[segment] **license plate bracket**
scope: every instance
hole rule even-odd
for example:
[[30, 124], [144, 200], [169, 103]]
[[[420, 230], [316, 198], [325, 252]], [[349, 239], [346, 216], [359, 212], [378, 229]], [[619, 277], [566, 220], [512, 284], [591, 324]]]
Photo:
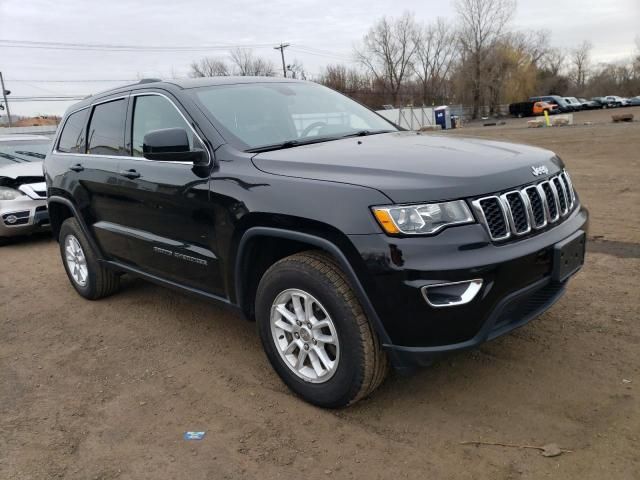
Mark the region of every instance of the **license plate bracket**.
[[584, 261], [586, 242], [586, 236], [584, 231], [580, 230], [569, 237], [554, 245], [553, 264], [552, 279], [559, 282], [563, 282], [576, 273], [582, 266]]

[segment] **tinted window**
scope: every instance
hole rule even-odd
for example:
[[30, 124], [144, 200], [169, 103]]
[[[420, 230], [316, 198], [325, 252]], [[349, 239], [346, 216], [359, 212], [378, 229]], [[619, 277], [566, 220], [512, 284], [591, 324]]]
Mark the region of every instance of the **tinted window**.
[[75, 153], [85, 153], [85, 145], [86, 121], [89, 110], [88, 108], [74, 113], [69, 116], [65, 124], [59, 140], [58, 150], [62, 152]]
[[154, 130], [172, 128], [181, 128], [185, 129], [189, 138], [189, 145], [193, 149], [193, 133], [183, 118], [170, 101], [163, 97], [156, 95], [147, 95], [135, 97], [135, 106], [132, 130], [133, 156], [139, 157], [143, 156], [143, 145], [144, 135], [149, 132]]
[[126, 105], [125, 100], [116, 100], [114, 101], [97, 105], [94, 108], [89, 127], [88, 146], [88, 152], [92, 154], [115, 155], [126, 155], [124, 144], [124, 136]]

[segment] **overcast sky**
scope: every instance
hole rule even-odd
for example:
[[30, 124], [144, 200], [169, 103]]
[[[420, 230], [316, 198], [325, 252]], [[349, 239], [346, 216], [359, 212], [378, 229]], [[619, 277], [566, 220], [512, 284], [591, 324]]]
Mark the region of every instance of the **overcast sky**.
[[[454, 20], [453, 2], [445, 0], [240, 0], [230, 1], [200, 0], [0, 0], [0, 40], [159, 46], [187, 46], [260, 45], [254, 52], [271, 59], [280, 66], [279, 52], [271, 47], [283, 41], [292, 44], [286, 51], [287, 63], [297, 58], [311, 75], [317, 74], [325, 64], [349, 61], [353, 47], [379, 17], [397, 15], [406, 10], [414, 12], [418, 21], [430, 21], [439, 16]], [[6, 47], [0, 44], [0, 69], [13, 96], [54, 95], [84, 95], [116, 86], [117, 82], [85, 82], [89, 80], [125, 80], [146, 77], [186, 77], [191, 62], [204, 56], [225, 56], [226, 50], [157, 52], [139, 51], [85, 51]], [[519, 0], [512, 29], [548, 29], [554, 46], [570, 48], [586, 40], [593, 42], [593, 62], [620, 60], [631, 55], [635, 47], [634, 39], [640, 34], [640, 0]], [[70, 104], [65, 102], [14, 103], [10, 106], [13, 114], [63, 113]], [[77, 83], [63, 83], [58, 80], [85, 80]]]

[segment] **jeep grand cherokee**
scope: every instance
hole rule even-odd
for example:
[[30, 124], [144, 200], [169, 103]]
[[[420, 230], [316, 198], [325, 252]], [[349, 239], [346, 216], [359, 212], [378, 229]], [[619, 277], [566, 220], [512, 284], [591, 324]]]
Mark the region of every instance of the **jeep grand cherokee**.
[[286, 384], [306, 401], [325, 407], [346, 406], [371, 393], [383, 380], [389, 364], [407, 372], [447, 352], [469, 348], [519, 327], [545, 311], [563, 294], [567, 282], [583, 263], [587, 217], [561, 160], [550, 151], [522, 145], [404, 131], [349, 98], [314, 83], [283, 79], [225, 77], [165, 82], [148, 80], [86, 98], [68, 111], [45, 163], [51, 223], [71, 285], [86, 299], [100, 299], [118, 290], [120, 274], [126, 273], [232, 306], [255, 321], [268, 359]]

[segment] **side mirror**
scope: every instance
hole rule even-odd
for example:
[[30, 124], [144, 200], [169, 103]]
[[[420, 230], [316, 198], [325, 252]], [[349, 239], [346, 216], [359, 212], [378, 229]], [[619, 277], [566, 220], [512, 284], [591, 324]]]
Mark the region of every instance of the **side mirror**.
[[195, 165], [203, 165], [207, 163], [207, 157], [203, 149], [198, 149], [190, 150], [189, 142], [187, 132], [182, 128], [169, 128], [150, 131], [144, 135], [143, 144], [143, 156], [150, 160], [172, 161], [179, 162], [191, 162]]

